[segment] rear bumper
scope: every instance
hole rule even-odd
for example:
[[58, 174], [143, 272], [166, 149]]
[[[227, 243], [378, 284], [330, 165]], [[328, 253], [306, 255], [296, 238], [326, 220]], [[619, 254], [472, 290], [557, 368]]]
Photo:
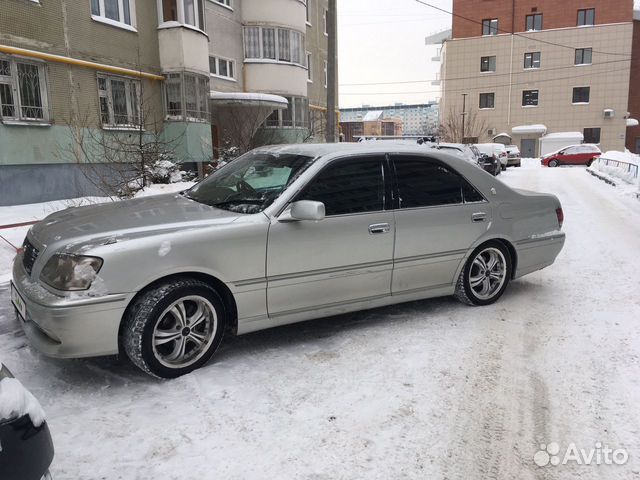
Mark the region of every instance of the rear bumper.
[[515, 242], [518, 261], [514, 278], [518, 278], [522, 276], [544, 268], [553, 264], [564, 245], [566, 236], [563, 232], [555, 232], [551, 235], [535, 238], [531, 238]]
[[17, 255], [13, 268], [13, 285], [26, 305], [26, 318], [19, 320], [25, 333], [33, 347], [48, 356], [59, 358], [76, 358], [118, 354], [118, 333], [120, 322], [128, 303], [128, 296], [124, 294], [115, 294], [98, 297], [60, 297], [49, 292], [36, 282], [31, 281], [22, 266], [21, 256]]
[[520, 165], [521, 163], [521, 158], [509, 158], [507, 162], [507, 165], [510, 166]]

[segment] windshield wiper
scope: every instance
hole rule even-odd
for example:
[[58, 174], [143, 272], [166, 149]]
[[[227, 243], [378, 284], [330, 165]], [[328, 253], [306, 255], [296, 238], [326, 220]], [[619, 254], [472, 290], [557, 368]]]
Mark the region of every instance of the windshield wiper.
[[210, 204], [214, 207], [221, 207], [225, 205], [249, 204], [254, 205], [262, 205], [264, 202], [264, 200], [258, 199], [232, 199], [234, 200], [229, 200], [217, 203]]

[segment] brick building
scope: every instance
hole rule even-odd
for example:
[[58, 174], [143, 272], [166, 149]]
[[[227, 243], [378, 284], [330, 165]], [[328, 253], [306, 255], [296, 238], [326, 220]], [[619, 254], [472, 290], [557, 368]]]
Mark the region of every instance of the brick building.
[[446, 41], [443, 48], [441, 118], [462, 113], [463, 94], [466, 94], [467, 110], [474, 114], [476, 127], [481, 141], [489, 141], [499, 133], [508, 133], [526, 156], [539, 155], [540, 138], [549, 133], [579, 132], [587, 143], [597, 143], [604, 149], [640, 148], [635, 130], [626, 128], [640, 113], [640, 103], [636, 86], [640, 80], [640, 59], [631, 46], [640, 42], [633, 10], [633, 0], [568, 0], [561, 2], [554, 0], [454, 0], [452, 38]]

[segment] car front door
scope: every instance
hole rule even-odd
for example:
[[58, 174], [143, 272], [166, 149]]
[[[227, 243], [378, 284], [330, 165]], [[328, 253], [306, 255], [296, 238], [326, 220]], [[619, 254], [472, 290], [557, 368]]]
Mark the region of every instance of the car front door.
[[397, 188], [395, 202], [396, 239], [394, 253], [394, 268], [392, 284], [392, 294], [410, 293], [452, 286], [458, 266], [471, 246], [486, 230], [492, 215], [489, 203], [469, 182], [451, 168], [436, 160], [418, 156], [394, 155], [392, 159]]
[[322, 221], [282, 221], [275, 219], [270, 226], [267, 253], [267, 299], [269, 316], [273, 318], [320, 308], [338, 307], [353, 302], [370, 300], [390, 295], [393, 262], [394, 218], [390, 201], [390, 187], [385, 184], [385, 173], [388, 169], [384, 156], [359, 156], [335, 160], [321, 170], [294, 199], [319, 201], [325, 204], [326, 216]]

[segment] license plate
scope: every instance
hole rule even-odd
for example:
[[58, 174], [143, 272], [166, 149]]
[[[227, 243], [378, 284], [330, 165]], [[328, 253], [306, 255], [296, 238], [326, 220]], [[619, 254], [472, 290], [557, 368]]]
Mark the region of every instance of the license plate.
[[26, 305], [24, 301], [20, 295], [17, 291], [13, 284], [11, 284], [11, 299], [12, 303], [17, 310], [22, 320], [26, 320]]

